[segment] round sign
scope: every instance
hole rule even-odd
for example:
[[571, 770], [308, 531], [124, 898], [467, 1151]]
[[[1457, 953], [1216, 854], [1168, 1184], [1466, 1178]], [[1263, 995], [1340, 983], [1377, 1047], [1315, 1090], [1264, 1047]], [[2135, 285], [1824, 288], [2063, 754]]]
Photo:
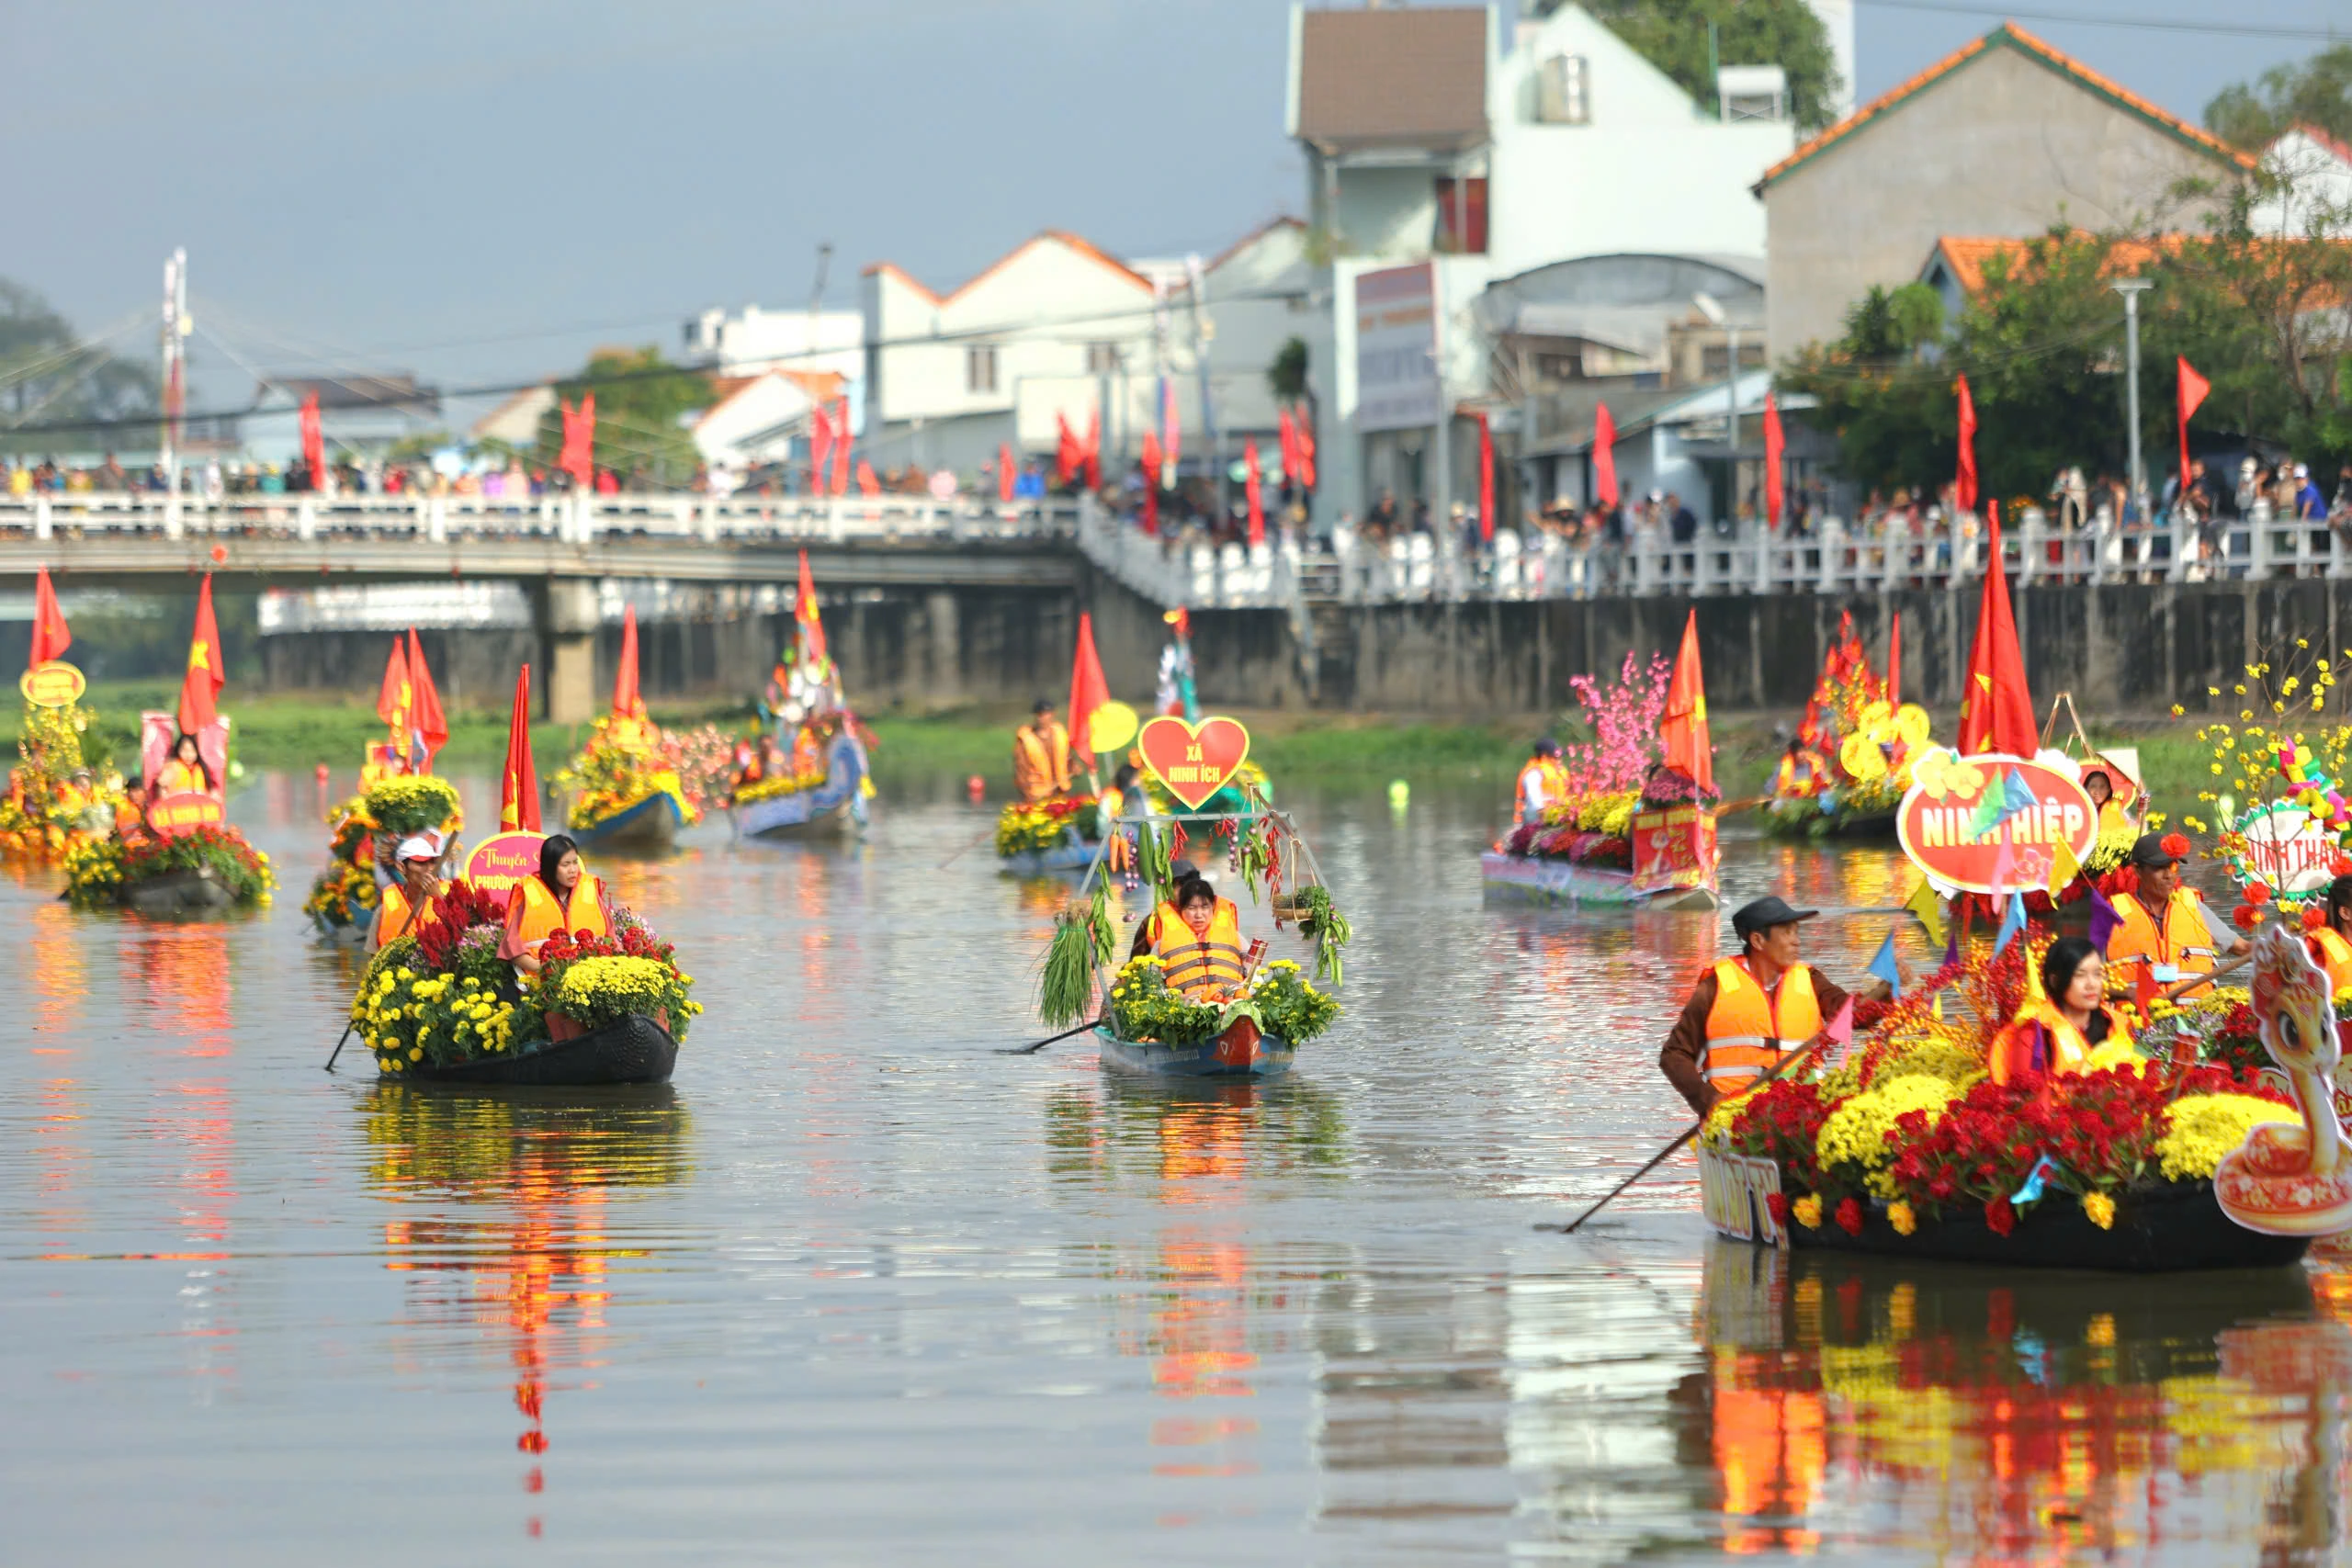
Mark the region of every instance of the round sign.
[[528, 830], [507, 830], [483, 840], [468, 857], [463, 875], [468, 882], [503, 901], [512, 888], [525, 877], [536, 874], [539, 869], [540, 849], [547, 836]]
[[73, 664], [61, 660], [51, 660], [25, 671], [20, 678], [20, 689], [26, 700], [34, 705], [48, 708], [60, 708], [77, 703], [86, 691], [86, 681], [82, 671]]
[[2323, 891], [2335, 875], [2334, 863], [2338, 852], [2337, 841], [2299, 805], [2282, 802], [2251, 807], [2233, 826], [2243, 843], [2229, 858], [2229, 869], [2241, 886], [2259, 880], [2277, 893], [2292, 897]]
[[943, 468], [933, 473], [928, 481], [929, 491], [935, 500], [944, 502], [953, 499], [957, 492], [958, 485], [956, 477], [952, 469]]
[[1914, 764], [1912, 786], [1901, 801], [1896, 820], [1898, 838], [1906, 855], [1925, 874], [1944, 886], [1985, 894], [2045, 888], [2055, 864], [2057, 846], [2064, 843], [2078, 865], [2089, 857], [2098, 837], [2098, 816], [2079, 783], [2067, 773], [2033, 761], [1996, 752], [1962, 757], [1938, 748], [1924, 754]]
[[1092, 710], [1088, 728], [1088, 745], [1096, 753], [1118, 750], [1133, 739], [1138, 728], [1139, 719], [1133, 706], [1114, 700], [1103, 704]]

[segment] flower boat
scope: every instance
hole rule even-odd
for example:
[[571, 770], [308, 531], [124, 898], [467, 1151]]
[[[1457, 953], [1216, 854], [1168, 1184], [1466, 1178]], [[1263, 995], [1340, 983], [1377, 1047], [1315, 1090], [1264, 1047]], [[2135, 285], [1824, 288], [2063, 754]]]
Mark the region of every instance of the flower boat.
[[[1715, 1106], [1698, 1144], [1703, 1209], [1722, 1235], [1810, 1248], [1974, 1264], [2156, 1273], [2291, 1264], [2321, 1231], [2253, 1220], [2225, 1189], [2246, 1149], [2341, 1138], [2324, 1093], [2303, 1084], [2291, 1099], [2235, 1051], [2202, 1059], [2177, 1032], [2093, 1047], [2080, 1071], [1996, 1081], [1984, 1069], [1996, 1033], [1975, 1021], [2020, 1017], [2037, 1001], [2027, 996], [2030, 940], [1987, 960], [1978, 952], [1948, 964], [1885, 1010], [1836, 1067], [1801, 1066]], [[2335, 1034], [2324, 982], [2290, 933], [2274, 925], [2257, 942], [2256, 1015], [2266, 1042], [2308, 1038], [2324, 1026], [2332, 1061]], [[1949, 1020], [1936, 1015], [1934, 998], [1955, 986], [1969, 1004]]]
[[1262, 1032], [1252, 1021], [1243, 1019], [1205, 1039], [1175, 1044], [1124, 1039], [1114, 1026], [1099, 1026], [1094, 1032], [1101, 1065], [1107, 1070], [1137, 1077], [1261, 1080], [1286, 1074], [1296, 1055], [1295, 1043]]
[[673, 848], [679, 831], [688, 823], [683, 797], [671, 789], [656, 787], [647, 794], [601, 811], [592, 806], [573, 812], [570, 825], [571, 835], [583, 848], [657, 853]]
[[821, 771], [797, 772], [778, 779], [759, 781], [738, 788], [729, 811], [737, 834], [747, 837], [850, 834], [863, 831], [867, 824], [866, 796], [870, 790], [867, 751], [850, 723], [844, 723], [830, 737]]
[[1657, 656], [1645, 671], [1629, 653], [1612, 687], [1581, 675], [1571, 682], [1594, 739], [1556, 750], [1557, 759], [1538, 755], [1521, 775], [1522, 818], [1533, 779], [1541, 782], [1546, 805], [1535, 821], [1523, 820], [1480, 859], [1481, 880], [1487, 893], [1539, 902], [1702, 910], [1716, 908], [1720, 857], [1713, 808], [1721, 799], [1714, 787], [1694, 611], [1687, 621], [1682, 645], [1673, 663]]
[[1883, 681], [1871, 668], [1848, 612], [1841, 612], [1840, 625], [1800, 725], [1778, 764], [1764, 803], [1761, 820], [1766, 832], [1787, 837], [1894, 837], [1900, 804], [1911, 783], [1911, 760], [1929, 740], [1932, 724], [1923, 708], [1899, 703], [1900, 648], [1899, 616], [1890, 632], [1888, 675]]
[[1012, 876], [1031, 877], [1087, 871], [1104, 853], [1101, 806], [1093, 799], [1071, 796], [1035, 802], [1010, 802], [1000, 813], [995, 842], [1000, 871]]
[[354, 1026], [385, 1078], [476, 1086], [582, 1086], [666, 1082], [673, 1070], [678, 1043], [700, 1008], [690, 998], [692, 978], [678, 972], [670, 949], [627, 910], [616, 909], [615, 933], [604, 938], [579, 932], [553, 937], [540, 949], [542, 972], [518, 986], [512, 967], [498, 956], [505, 918], [496, 897], [460, 879], [448, 884], [414, 932], [396, 939], [377, 953], [363, 974], [351, 1009]]

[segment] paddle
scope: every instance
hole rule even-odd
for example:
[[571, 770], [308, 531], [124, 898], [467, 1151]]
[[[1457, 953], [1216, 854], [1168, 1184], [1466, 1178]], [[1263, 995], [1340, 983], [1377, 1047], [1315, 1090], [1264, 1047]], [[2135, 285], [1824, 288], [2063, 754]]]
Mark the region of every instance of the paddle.
[[[1702, 1117], [1640, 1168], [1566, 1226], [1538, 1225], [1537, 1230], [1557, 1229], [1562, 1235], [1573, 1234], [1601, 1209], [1653, 1170], [1703, 1130], [1705, 1118]], [[1830, 1039], [1826, 1031], [1818, 1034], [1803, 1048], [1783, 1057], [1761, 1077], [1755, 1089], [1759, 1089], [1796, 1066]]]
[[938, 864], [936, 870], [944, 870], [980, 843], [994, 835], [997, 828], [992, 824]]
[[[358, 1020], [356, 1016], [349, 1021], [322, 1070], [331, 1074], [339, 1056]], [[405, 934], [421, 907], [421, 902], [409, 907], [401, 930], [389, 941], [396, 941]]]
[[1097, 1027], [1108, 1020], [1098, 1018], [1060, 1033], [1023, 1047], [1013, 1048], [1001, 1048], [994, 1054], [1021, 1055], [1034, 1054], [1044, 1046], [1076, 1035]]
[[1772, 796], [1759, 795], [1723, 802], [1711, 808], [1711, 814], [1717, 817], [1734, 812], [1762, 807], [1769, 803]]

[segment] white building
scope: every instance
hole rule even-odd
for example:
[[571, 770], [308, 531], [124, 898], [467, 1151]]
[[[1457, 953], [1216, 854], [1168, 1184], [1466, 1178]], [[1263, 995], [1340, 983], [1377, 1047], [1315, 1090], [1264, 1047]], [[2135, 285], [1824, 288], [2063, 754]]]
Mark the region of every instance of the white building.
[[2284, 189], [2255, 208], [2251, 220], [2256, 231], [2296, 237], [2307, 237], [2316, 216], [2324, 211], [2335, 214], [2331, 233], [2341, 239], [2347, 233], [2346, 213], [2352, 213], [2352, 147], [2317, 128], [2301, 124], [2277, 137], [2263, 152], [2263, 169], [2283, 182]]
[[[739, 470], [764, 463], [808, 457], [806, 440], [809, 434], [809, 413], [820, 401], [830, 403], [849, 395], [848, 382], [837, 372], [771, 368], [749, 376], [719, 378], [714, 381], [715, 402], [698, 415], [690, 432], [698, 454], [707, 464]], [[850, 400], [854, 422], [854, 397]]]
[[853, 429], [862, 429], [863, 382], [865, 372], [865, 317], [859, 310], [789, 310], [771, 312], [753, 303], [732, 314], [718, 309], [707, 310], [685, 324], [683, 334], [685, 349], [694, 357], [713, 362], [711, 367], [724, 377], [753, 376], [770, 370], [837, 375], [852, 390]]
[[[1312, 244], [1329, 261], [1336, 424], [1356, 423], [1364, 440], [1325, 442], [1325, 512], [1361, 511], [1379, 487], [1447, 501], [1475, 497], [1473, 426], [1452, 417], [1457, 401], [1487, 390], [1487, 350], [1467, 308], [1489, 281], [1575, 257], [1620, 254], [1762, 256], [1764, 212], [1748, 188], [1795, 144], [1783, 95], [1702, 105], [1582, 9], [1566, 5], [1544, 19], [1521, 23], [1504, 48], [1498, 13], [1487, 7], [1293, 11], [1287, 129], [1307, 154]], [[1442, 448], [1430, 430], [1358, 424], [1358, 276], [1419, 262], [1430, 266], [1433, 392], [1452, 437]], [[1391, 370], [1398, 347], [1382, 348]]]

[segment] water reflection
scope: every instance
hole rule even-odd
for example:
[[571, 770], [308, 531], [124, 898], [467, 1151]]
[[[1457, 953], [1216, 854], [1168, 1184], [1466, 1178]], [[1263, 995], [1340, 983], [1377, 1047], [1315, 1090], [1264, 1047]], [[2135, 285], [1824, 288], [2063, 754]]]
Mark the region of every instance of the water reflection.
[[[646, 1248], [612, 1241], [607, 1209], [617, 1189], [666, 1186], [688, 1179], [690, 1122], [668, 1086], [537, 1099], [522, 1092], [485, 1098], [413, 1085], [379, 1084], [362, 1101], [370, 1188], [377, 1196], [402, 1207], [402, 1216], [383, 1222], [384, 1268], [411, 1277], [400, 1325], [430, 1330], [434, 1339], [471, 1330], [512, 1361], [514, 1405], [521, 1423], [514, 1448], [527, 1457], [521, 1485], [533, 1497], [545, 1491], [547, 1395], [605, 1364], [610, 1346], [611, 1272], [621, 1260], [645, 1258]], [[524, 1526], [536, 1538], [544, 1521], [533, 1512]]]

